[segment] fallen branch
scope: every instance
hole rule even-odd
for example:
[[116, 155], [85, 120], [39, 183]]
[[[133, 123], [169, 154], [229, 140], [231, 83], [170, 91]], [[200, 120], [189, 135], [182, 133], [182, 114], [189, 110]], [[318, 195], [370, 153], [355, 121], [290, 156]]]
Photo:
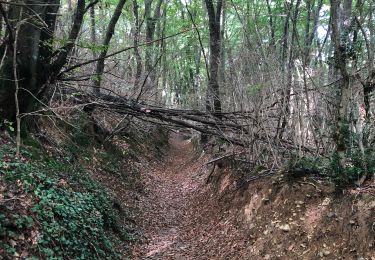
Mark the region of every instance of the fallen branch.
[[211, 160], [208, 162], [204, 164], [206, 165], [217, 162], [218, 161], [228, 158], [233, 157], [231, 156], [235, 156], [235, 154], [231, 153], [232, 154], [227, 154]]
[[250, 112], [241, 113], [239, 111], [215, 114], [197, 110], [187, 110], [167, 108], [149, 104], [117, 95], [109, 94], [98, 94], [94, 95], [72, 88], [64, 91], [65, 95], [71, 93], [71, 97], [76, 103], [85, 104], [85, 111], [91, 111], [95, 109], [106, 110], [117, 113], [120, 115], [128, 115], [143, 120], [151, 121], [156, 124], [166, 125], [164, 123], [177, 127], [190, 128], [205, 134], [217, 137], [229, 143], [243, 147], [248, 147], [252, 145], [256, 142], [260, 142], [267, 146], [271, 145], [276, 148], [292, 150], [300, 150], [310, 153], [316, 153], [315, 149], [304, 146], [297, 146], [291, 141], [283, 139], [279, 141], [269, 137], [269, 133], [254, 130], [251, 126], [258, 124], [252, 116]]

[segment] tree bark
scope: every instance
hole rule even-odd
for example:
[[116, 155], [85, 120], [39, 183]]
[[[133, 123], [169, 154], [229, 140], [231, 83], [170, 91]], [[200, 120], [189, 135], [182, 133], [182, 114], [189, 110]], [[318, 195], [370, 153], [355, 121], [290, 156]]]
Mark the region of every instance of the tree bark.
[[[19, 103], [19, 110], [21, 114], [32, 111], [37, 102], [36, 100], [41, 98], [46, 89], [47, 83], [54, 81], [56, 76], [64, 65], [68, 55], [72, 49], [81, 27], [82, 22], [85, 9], [85, 0], [78, 0], [72, 28], [68, 37], [66, 44], [55, 52], [50, 45], [45, 43], [52, 42], [55, 29], [56, 18], [60, 4], [60, 0], [29, 0], [21, 2], [29, 6], [25, 8], [21, 5], [9, 5], [7, 16], [11, 24], [7, 28], [6, 34], [8, 39], [0, 48], [0, 56], [5, 55], [3, 66], [0, 72], [2, 76], [0, 80], [0, 116], [1, 120], [7, 119], [14, 122], [16, 115], [16, 108], [14, 96], [15, 90], [15, 85], [13, 71], [13, 50], [17, 48], [17, 65], [19, 93], [18, 97]], [[16, 43], [12, 37], [13, 33], [12, 28], [21, 21], [23, 21], [19, 28], [19, 35]], [[39, 19], [34, 19], [36, 13]]]
[[219, 72], [218, 78], [219, 82], [220, 85], [224, 86], [225, 84], [225, 80], [226, 80], [225, 76], [226, 66], [225, 68], [226, 61], [225, 63], [226, 59], [225, 53], [226, 55], [225, 46], [225, 36], [226, 16], [226, 9], [227, 9], [225, 0], [224, 2], [223, 0], [222, 9], [221, 16], [222, 16], [221, 20], [220, 37], [220, 44], [221, 44], [220, 48], [221, 54], [220, 52]]
[[272, 11], [271, 7], [270, 0], [266, 0], [268, 16], [269, 16], [269, 23], [270, 37], [270, 39], [271, 37], [269, 46], [270, 50], [274, 50], [276, 41], [275, 38], [275, 26]]
[[[284, 41], [282, 55], [282, 69], [283, 75], [285, 66], [286, 66], [286, 78], [283, 80], [285, 88], [282, 93], [281, 112], [281, 116], [279, 120], [276, 135], [277, 139], [282, 139], [286, 128], [288, 123], [288, 119], [290, 114], [290, 107], [289, 109], [290, 102], [290, 98], [292, 86], [292, 72], [294, 64], [295, 55], [294, 44], [296, 42], [297, 32], [297, 21], [301, 0], [297, 0], [294, 11], [293, 16], [292, 14], [293, 0], [290, 6], [286, 3], [289, 15], [288, 15], [284, 25]], [[288, 44], [289, 19], [291, 15], [292, 23], [292, 32], [291, 41], [289, 45]]]
[[93, 81], [93, 90], [95, 94], [99, 94], [101, 90], [100, 89], [102, 78], [104, 72], [105, 62], [105, 58], [107, 54], [110, 42], [114, 33], [115, 28], [119, 18], [122, 13], [123, 8], [126, 2], [126, 0], [119, 0], [119, 1], [114, 12], [107, 28], [105, 36], [102, 44], [102, 48], [103, 48], [99, 55], [99, 59], [96, 66], [96, 73], [95, 77]]
[[216, 11], [212, 0], [205, 0], [206, 7], [208, 15], [209, 25], [209, 45], [210, 53], [209, 62], [210, 68], [209, 66], [210, 76], [208, 82], [206, 97], [206, 110], [210, 112], [216, 113], [220, 113], [221, 109], [220, 90], [218, 78], [220, 58], [221, 54], [221, 15], [223, 3], [223, 0], [218, 0], [216, 7]]
[[92, 53], [93, 59], [96, 59], [97, 57], [97, 50], [96, 52], [97, 45], [96, 28], [95, 8], [93, 5], [90, 9], [90, 17], [91, 33], [92, 49]]
[[151, 43], [147, 45], [145, 52], [145, 77], [147, 77], [145, 87], [143, 91], [144, 94], [152, 95], [156, 93], [150, 93], [154, 90], [155, 84], [156, 76], [154, 72], [155, 57], [157, 56], [155, 53], [153, 41], [157, 22], [158, 22], [161, 14], [161, 6], [164, 0], [158, 0], [152, 15], [152, 4], [153, 0], [145, 0], [145, 10], [146, 32], [146, 42]]
[[[345, 9], [340, 20], [338, 16], [339, 12], [339, 7], [338, 0], [331, 0], [331, 9], [330, 7], [331, 14], [332, 38], [334, 46], [335, 67], [339, 70], [340, 78], [337, 94], [337, 103], [338, 105], [336, 110], [337, 118], [335, 122], [334, 139], [336, 146], [336, 150], [338, 153], [341, 163], [343, 164], [345, 160], [345, 153], [347, 149], [347, 140], [348, 136], [344, 136], [348, 127], [348, 107], [350, 99], [350, 91], [349, 87], [350, 79], [347, 69], [346, 53], [347, 49], [347, 40], [348, 31], [345, 27], [347, 24], [350, 14], [349, 10]], [[347, 5], [345, 7], [351, 10], [351, 5]], [[350, 2], [351, 0], [346, 0], [346, 2]], [[344, 38], [344, 41], [340, 40]]]
[[135, 22], [134, 23], [133, 38], [134, 52], [136, 63], [136, 70], [134, 82], [133, 92], [136, 93], [138, 89], [142, 74], [142, 59], [140, 54], [138, 44], [139, 46], [139, 34], [140, 30], [139, 15], [139, 6], [137, 2], [137, 0], [133, 0], [133, 13]]

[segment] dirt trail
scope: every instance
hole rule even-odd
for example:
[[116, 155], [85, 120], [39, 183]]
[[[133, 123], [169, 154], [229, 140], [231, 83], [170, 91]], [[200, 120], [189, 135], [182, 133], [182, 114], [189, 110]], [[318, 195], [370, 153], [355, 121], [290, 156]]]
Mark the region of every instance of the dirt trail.
[[205, 184], [205, 174], [202, 174], [202, 166], [204, 159], [198, 158], [191, 143], [180, 136], [175, 135], [170, 138], [170, 149], [163, 162], [154, 167], [145, 186], [146, 186], [148, 195], [141, 198], [138, 205], [142, 210], [141, 217], [139, 221], [145, 240], [134, 248], [134, 259], [241, 259], [239, 249], [244, 247], [246, 243], [240, 232], [225, 219], [220, 209], [211, 195]]

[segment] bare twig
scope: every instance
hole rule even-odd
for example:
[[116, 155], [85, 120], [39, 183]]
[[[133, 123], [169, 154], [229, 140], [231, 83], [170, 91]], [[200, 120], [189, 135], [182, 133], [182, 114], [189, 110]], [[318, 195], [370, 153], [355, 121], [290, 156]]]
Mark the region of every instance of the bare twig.
[[[16, 132], [17, 130], [16, 139], [16, 157], [19, 158], [20, 156], [21, 136], [20, 134], [21, 130], [21, 122], [20, 111], [18, 94], [19, 90], [18, 74], [17, 69], [17, 44], [18, 38], [19, 28], [22, 22], [22, 21], [18, 24], [17, 24], [14, 41], [13, 52], [13, 67], [14, 77], [15, 87], [15, 91], [14, 98], [15, 96], [16, 114]], [[23, 9], [21, 6], [20, 15], [21, 16]]]
[[206, 165], [211, 164], [224, 159], [235, 156], [235, 154], [233, 153], [229, 153], [231, 154], [226, 154], [217, 158], [211, 160], [208, 162], [204, 164]]
[[[119, 54], [135, 48], [137, 47], [135, 46], [131, 46], [120, 50], [107, 55], [104, 57], [93, 59], [80, 63], [76, 64], [61, 71], [57, 76], [58, 78], [62, 76], [64, 74], [80, 67], [99, 61], [101, 59], [106, 59], [110, 57], [115, 56]], [[175, 34], [167, 36], [163, 38], [160, 38], [150, 42], [143, 43], [138, 45], [138, 47], [151, 45], [149, 44], [157, 42], [167, 39], [172, 38], [177, 36], [188, 32], [194, 29], [195, 28], [190, 28], [192, 29], [186, 29], [179, 32]]]

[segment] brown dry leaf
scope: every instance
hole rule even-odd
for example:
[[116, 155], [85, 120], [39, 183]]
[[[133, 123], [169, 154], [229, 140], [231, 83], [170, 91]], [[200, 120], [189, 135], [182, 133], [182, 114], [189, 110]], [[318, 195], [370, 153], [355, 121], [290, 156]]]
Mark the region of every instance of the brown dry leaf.
[[12, 247], [15, 247], [17, 244], [17, 242], [11, 239], [10, 238], [9, 243]]
[[7, 162], [3, 161], [2, 166], [3, 169], [9, 169], [10, 166], [9, 165]]
[[20, 256], [21, 258], [22, 259], [27, 258], [29, 256], [29, 252], [27, 251], [23, 251]]
[[67, 183], [64, 179], [60, 179], [57, 184], [59, 187], [63, 187], [67, 185]]
[[31, 240], [32, 245], [34, 245], [38, 244], [38, 242], [40, 234], [38, 230], [32, 230], [31, 233], [30, 242]]
[[192, 143], [177, 136], [170, 141], [171, 147], [163, 162], [156, 162], [152, 165], [152, 169], [146, 178], [147, 196], [142, 197], [140, 203], [142, 211], [142, 230], [149, 242], [135, 246], [133, 253], [141, 258], [144, 256], [157, 259], [237, 259], [233, 257], [240, 255], [239, 251], [247, 246], [247, 239], [243, 232], [239, 232], [229, 219], [222, 219], [221, 209], [215, 201], [215, 197], [205, 184], [206, 177], [202, 174], [197, 177], [197, 172], [201, 171], [201, 167], [208, 158], [204, 157], [196, 159]]

